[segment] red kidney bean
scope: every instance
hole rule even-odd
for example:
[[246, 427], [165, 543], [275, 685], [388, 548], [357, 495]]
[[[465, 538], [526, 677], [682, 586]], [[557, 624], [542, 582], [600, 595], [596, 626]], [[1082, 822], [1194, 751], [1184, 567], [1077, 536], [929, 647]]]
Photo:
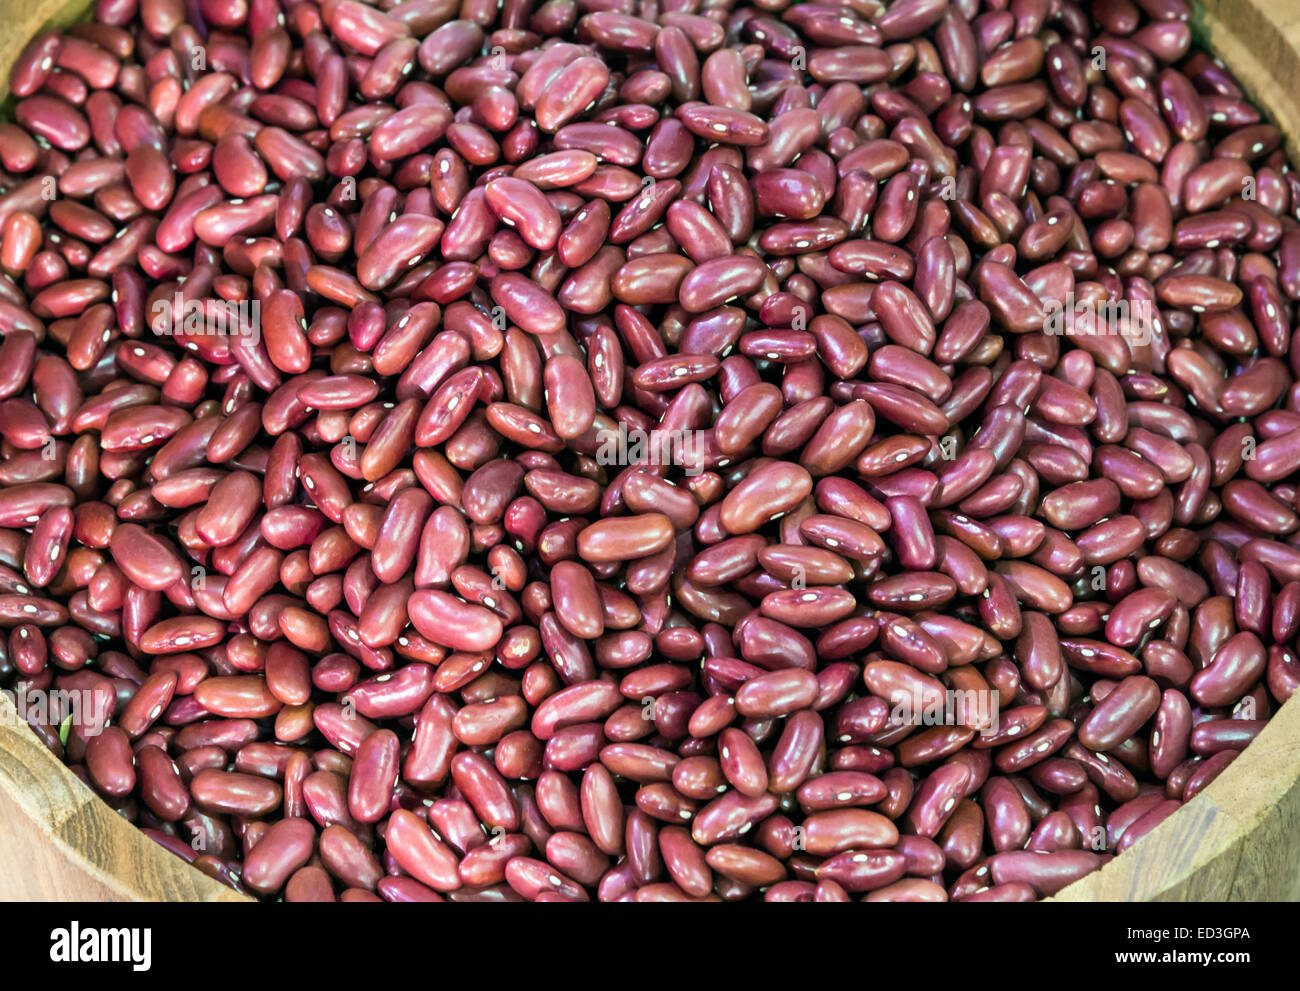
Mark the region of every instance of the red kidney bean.
[[107, 726], [98, 734], [87, 739], [85, 756], [87, 769], [95, 787], [106, 795], [116, 798], [131, 794], [137, 784], [137, 774], [129, 740], [123, 730], [115, 726]]
[[1031, 885], [1039, 895], [1052, 895], [1079, 877], [1101, 866], [1101, 857], [1097, 854], [1085, 851], [1065, 850], [1056, 852], [1012, 851], [995, 854], [991, 859], [989, 865], [993, 880], [999, 885], [1021, 883]]
[[663, 550], [672, 541], [674, 531], [670, 520], [661, 513], [645, 513], [629, 518], [604, 520], [583, 529], [577, 536], [576, 550], [583, 560], [592, 563], [601, 563], [649, 556]]
[[281, 806], [282, 790], [279, 784], [257, 775], [212, 769], [198, 771], [190, 782], [190, 790], [198, 807], [207, 813], [241, 815], [255, 817], [264, 816]]
[[1109, 750], [1130, 737], [1155, 713], [1160, 704], [1160, 690], [1154, 681], [1143, 676], [1132, 676], [1123, 680], [1097, 704], [1079, 729], [1079, 739], [1086, 746], [1097, 751]]
[[[33, 728], [126, 816], [236, 890], [289, 900], [670, 900], [1021, 900], [1050, 895], [1105, 861], [1083, 841], [1097, 827], [1122, 852], [1218, 775], [1297, 685], [1299, 428], [1289, 326], [1300, 270], [1280, 141], [1221, 67], [1193, 54], [1182, 3], [978, 6], [902, 0], [883, 9], [591, 10], [334, 2], [325, 5], [107, 0], [90, 23], [33, 38], [11, 67], [15, 123], [0, 126], [0, 268], [0, 621], [12, 629], [0, 678], [115, 679], [115, 720], [98, 735]], [[912, 725], [894, 712], [902, 701], [942, 710], [952, 691], [997, 693], [998, 725]], [[230, 836], [221, 855], [193, 856], [180, 830]], [[211, 67], [191, 68], [177, 52], [203, 38]], [[1095, 43], [1109, 50], [1104, 71], [1084, 63]]]
[[900, 879], [904, 874], [906, 862], [903, 854], [890, 850], [874, 850], [870, 851], [846, 851], [821, 862], [815, 869], [815, 875], [818, 881], [833, 881], [852, 893], [873, 891], [887, 887]]
[[254, 890], [264, 894], [279, 890], [297, 869], [307, 863], [313, 853], [316, 841], [315, 830], [307, 820], [300, 818], [285, 818], [271, 825], [264, 835], [247, 854], [243, 873], [244, 881]]
[[139, 780], [142, 800], [157, 817], [166, 822], [175, 822], [184, 818], [191, 806], [190, 794], [177, 766], [165, 751], [154, 745], [144, 745], [136, 753], [136, 773]]
[[399, 742], [395, 734], [388, 730], [378, 730], [363, 739], [354, 756], [349, 781], [348, 808], [356, 822], [371, 823], [379, 821], [388, 812], [393, 789], [397, 782], [399, 771]]
[[488, 609], [467, 603], [447, 593], [435, 590], [422, 590], [413, 594], [408, 603], [408, 612], [417, 632], [437, 643], [452, 649], [473, 651], [490, 649], [498, 642], [504, 627], [500, 619]]
[[811, 704], [817, 696], [818, 686], [815, 676], [799, 669], [772, 672], [747, 681], [736, 694], [736, 709], [743, 715], [753, 717], [769, 717], [788, 714]]
[[1193, 677], [1190, 687], [1193, 697], [1203, 705], [1210, 706], [1227, 704], [1243, 696], [1266, 671], [1267, 654], [1263, 644], [1254, 633], [1243, 631], [1230, 638], [1215, 651], [1206, 666]]

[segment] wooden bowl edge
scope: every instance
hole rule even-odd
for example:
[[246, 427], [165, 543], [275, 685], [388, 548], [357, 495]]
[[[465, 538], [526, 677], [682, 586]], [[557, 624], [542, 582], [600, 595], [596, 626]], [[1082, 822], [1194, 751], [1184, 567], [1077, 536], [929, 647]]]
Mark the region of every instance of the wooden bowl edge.
[[83, 17], [92, 6], [94, 0], [25, 0], [5, 0], [6, 22], [0, 35], [0, 102], [8, 100], [10, 95], [9, 84], [9, 69], [27, 43], [41, 31], [51, 27], [64, 27]]
[[135, 826], [118, 815], [60, 761], [28, 728], [8, 695], [0, 693], [0, 801], [5, 801], [34, 828], [54, 843], [68, 866], [124, 900], [143, 901], [193, 900], [206, 901], [251, 901], [203, 873], [143, 835]]
[[[1283, 706], [1256, 740], [1203, 792], [1113, 862], [1062, 890], [1052, 901], [1149, 900], [1195, 896], [1194, 891], [1210, 888], [1219, 893], [1200, 897], [1244, 897], [1234, 882], [1240, 869], [1254, 859], [1247, 845], [1289, 797], [1292, 816], [1300, 806], [1300, 705], [1292, 701]], [[1300, 165], [1300, 4], [1289, 10], [1276, 0], [1195, 0], [1195, 39], [1228, 66], [1266, 117], [1283, 131], [1290, 162]], [[1299, 853], [1293, 849], [1290, 876], [1278, 876], [1273, 889], [1282, 897], [1300, 900], [1300, 867], [1294, 862]], [[1173, 875], [1149, 861], [1162, 855], [1179, 866]], [[1226, 881], [1215, 883], [1197, 881], [1200, 873], [1219, 873]], [[1127, 859], [1140, 850], [1147, 856]]]
[[[1293, 700], [1282, 706], [1263, 730], [1231, 765], [1201, 793], [1131, 848], [1101, 868], [1062, 890], [1051, 901], [1084, 901], [1225, 900], [1300, 897], [1300, 878], [1296, 871], [1295, 815], [1300, 814], [1300, 704]], [[1273, 894], [1242, 891], [1239, 879], [1244, 870], [1258, 859], [1250, 848], [1262, 832], [1277, 833], [1279, 841], [1291, 835], [1290, 872], [1264, 873]], [[1291, 823], [1289, 829], [1271, 830], [1270, 821], [1280, 814]]]

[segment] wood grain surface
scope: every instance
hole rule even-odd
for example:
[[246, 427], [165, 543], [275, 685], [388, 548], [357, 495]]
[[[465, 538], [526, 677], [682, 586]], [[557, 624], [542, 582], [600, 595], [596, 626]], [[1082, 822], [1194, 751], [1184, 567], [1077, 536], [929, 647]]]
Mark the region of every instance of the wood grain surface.
[[92, 0], [0, 0], [0, 100], [9, 96], [9, 70], [24, 46], [40, 31], [48, 27], [62, 27], [84, 17], [92, 6]]
[[0, 694], [0, 900], [52, 900], [235, 901], [243, 898], [151, 841], [106, 805], [53, 755], [24, 724], [9, 697]]
[[1194, 0], [1195, 13], [1193, 24], [1195, 41], [1215, 54], [1234, 74], [1268, 121], [1278, 126], [1286, 135], [1288, 156], [1293, 164], [1300, 163], [1300, 0]]
[[[1204, 792], [1121, 857], [1061, 892], [1054, 900], [1300, 900], [1300, 703], [1292, 701], [1272, 720], [1254, 743]], [[102, 802], [29, 732], [6, 697], [0, 696], [0, 900], [246, 900], [154, 844]], [[1300, 0], [1204, 0], [1196, 5], [1195, 35], [1231, 68], [1267, 116], [1285, 131], [1290, 159], [1300, 162]], [[87, 11], [91, 0], [0, 0], [0, 98], [7, 96], [8, 68], [28, 39], [45, 26], [67, 24]]]
[[1204, 791], [1121, 856], [1060, 892], [1055, 899], [1067, 901], [1145, 901], [1300, 900], [1300, 705], [1294, 698], [1279, 711], [1252, 744]]

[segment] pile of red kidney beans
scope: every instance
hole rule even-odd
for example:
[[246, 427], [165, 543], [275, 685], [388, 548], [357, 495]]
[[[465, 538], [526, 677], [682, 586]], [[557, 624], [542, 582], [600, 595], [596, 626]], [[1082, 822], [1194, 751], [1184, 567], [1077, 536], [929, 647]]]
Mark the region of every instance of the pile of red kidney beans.
[[0, 675], [37, 735], [121, 815], [200, 870], [242, 892], [291, 900], [1030, 900], [1052, 894], [1131, 846], [1221, 774], [1297, 687], [1300, 614], [1300, 355], [1291, 316], [1300, 294], [1300, 180], [1229, 70], [1191, 45], [1187, 0], [763, 0], [405, 0], [97, 0], [91, 21], [34, 37], [12, 68], [13, 122], [0, 124]]

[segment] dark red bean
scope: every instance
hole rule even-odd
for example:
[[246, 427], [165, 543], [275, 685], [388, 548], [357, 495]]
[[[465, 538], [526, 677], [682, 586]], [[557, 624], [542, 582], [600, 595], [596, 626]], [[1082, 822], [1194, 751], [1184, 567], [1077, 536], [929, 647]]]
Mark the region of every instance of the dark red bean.
[[[0, 672], [108, 699], [108, 725], [32, 728], [121, 813], [217, 880], [271, 900], [346, 900], [1027, 900], [1050, 895], [1132, 845], [1223, 771], [1298, 684], [1300, 434], [1290, 313], [1300, 296], [1300, 243], [1280, 130], [1263, 121], [1226, 70], [1191, 48], [1190, 11], [1176, 0], [1065, 5], [904, 0], [882, 5], [504, 5], [100, 0], [89, 23], [41, 33], [13, 61], [14, 123], [0, 125], [0, 626]], [[996, 725], [950, 714], [962, 693], [999, 707]], [[943, 715], [915, 726], [900, 706]]]

